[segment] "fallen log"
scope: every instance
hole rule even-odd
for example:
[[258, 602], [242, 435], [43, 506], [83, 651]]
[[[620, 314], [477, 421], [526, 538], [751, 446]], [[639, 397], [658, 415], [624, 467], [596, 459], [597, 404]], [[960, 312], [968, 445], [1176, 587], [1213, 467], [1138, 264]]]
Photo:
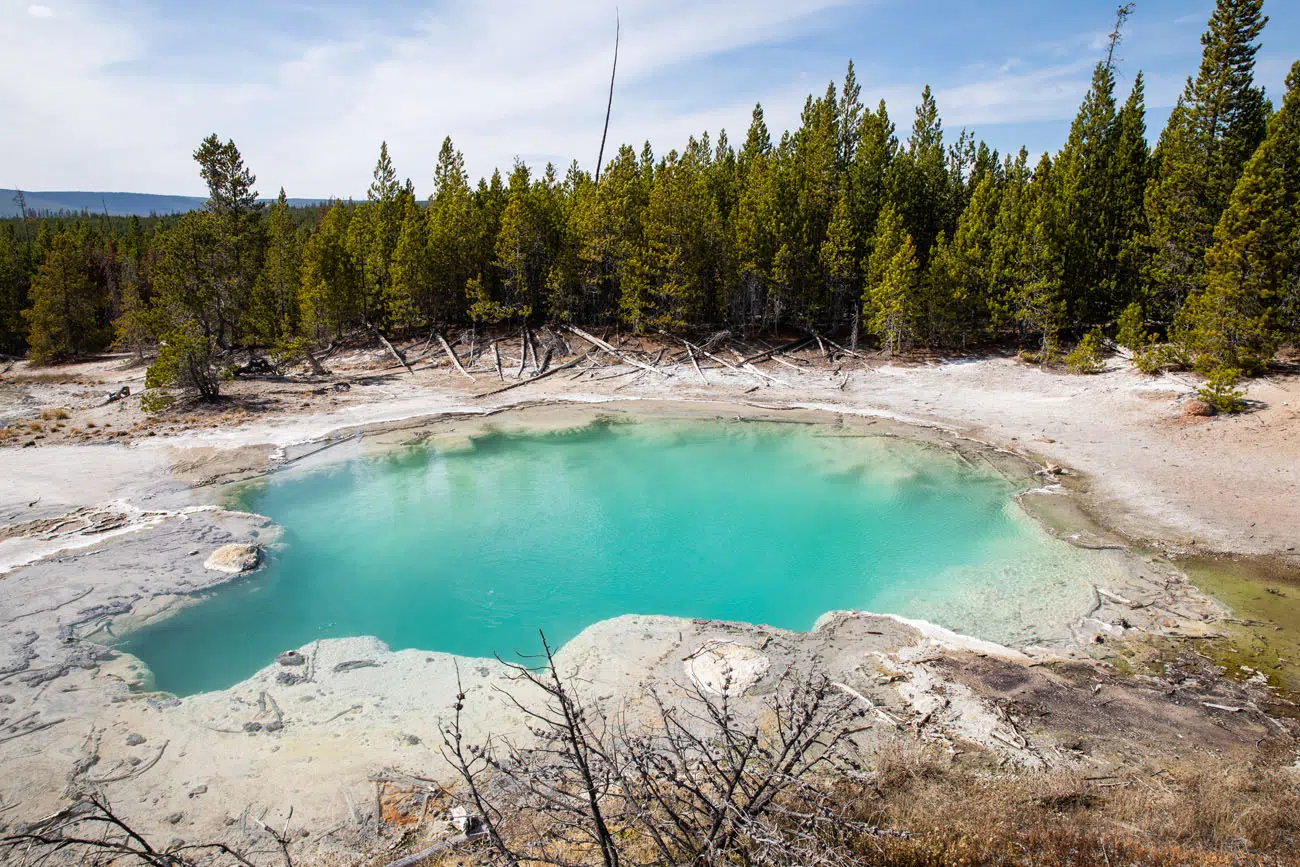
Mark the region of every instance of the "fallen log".
[[412, 867], [438, 854], [471, 841], [481, 839], [488, 834], [485, 828], [468, 833], [460, 834], [397, 860], [389, 863], [386, 867]]
[[669, 379], [673, 374], [658, 369], [634, 358], [604, 341], [570, 324], [566, 324], [564, 327], [589, 343], [617, 357], [624, 362]]
[[479, 399], [498, 394], [536, 381], [573, 367], [586, 360], [591, 354], [587, 353], [566, 363], [537, 374], [531, 378], [506, 385], [494, 390], [475, 395], [473, 399]]
[[122, 388], [115, 392], [108, 394], [103, 405], [105, 405], [119, 401], [130, 396], [131, 392], [129, 386], [123, 386]]
[[438, 341], [456, 369], [464, 376], [472, 382], [476, 382], [475, 378], [465, 369], [451, 346], [440, 332], [436, 332], [436, 336]]
[[795, 351], [813, 342], [816, 338], [814, 336], [795, 341], [780, 347], [775, 347], [752, 355], [745, 358], [740, 362], [741, 366], [763, 360], [780, 353], [787, 353]]
[[382, 344], [410, 374], [414, 375], [414, 372], [406, 360], [378, 329], [366, 322], [368, 328], [379, 340]]
[[843, 353], [858, 359], [864, 358], [864, 356], [857, 352], [846, 348], [832, 341], [828, 338], [818, 338], [825, 341], [825, 343], [833, 347]]
[[[693, 348], [697, 352], [707, 358], [716, 362], [722, 366], [737, 372], [744, 372], [741, 368], [707, 351], [702, 347], [695, 346], [688, 341], [682, 338], [674, 338], [686, 345], [689, 349]], [[750, 370], [756, 374], [761, 378], [767, 376], [751, 366]], [[659, 333], [667, 337], [673, 337], [660, 329]], [[717, 334], [711, 341], [717, 339]], [[729, 332], [723, 332], [723, 334], [729, 334]]]
[[788, 383], [760, 370], [751, 363], [740, 356], [740, 354], [732, 350], [739, 360], [739, 366], [767, 380], [789, 387], [793, 387]]

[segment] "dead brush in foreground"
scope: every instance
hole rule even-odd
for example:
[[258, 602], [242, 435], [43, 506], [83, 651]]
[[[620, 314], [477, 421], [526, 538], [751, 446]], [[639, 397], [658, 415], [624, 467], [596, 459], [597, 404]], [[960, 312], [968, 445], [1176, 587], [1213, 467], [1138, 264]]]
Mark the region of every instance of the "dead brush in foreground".
[[932, 747], [899, 743], [864, 755], [856, 735], [866, 728], [860, 709], [815, 676], [789, 676], [767, 701], [765, 714], [746, 720], [726, 695], [688, 688], [685, 703], [670, 706], [651, 693], [658, 719], [636, 728], [587, 708], [555, 670], [548, 651], [538, 668], [516, 667], [517, 677], [543, 698], [540, 704], [515, 703], [533, 720], [538, 746], [523, 748], [501, 743], [467, 744], [455, 719], [446, 731], [446, 754], [462, 775], [469, 800], [483, 818], [489, 851], [467, 861], [465, 853], [441, 863], [592, 865], [879, 865], [883, 867], [978, 867], [982, 865], [1074, 865], [1084, 867], [1300, 863], [1300, 772], [1278, 766], [1233, 764], [1210, 756], [1165, 767], [1135, 768], [1100, 778], [1075, 770], [1033, 772], [996, 769], [976, 754], [956, 760]]
[[[1147, 770], [1098, 782], [1070, 771], [1012, 773], [967, 767], [933, 751], [911, 746], [889, 747], [871, 760], [872, 773], [852, 779], [824, 780], [820, 805], [834, 827], [809, 824], [804, 814], [776, 809], [755, 826], [744, 850], [701, 852], [695, 858], [666, 859], [656, 849], [647, 826], [619, 826], [612, 834], [617, 858], [607, 863], [590, 841], [579, 841], [540, 821], [540, 815], [502, 803], [498, 830], [513, 861], [494, 851], [460, 852], [433, 863], [447, 865], [505, 863], [669, 865], [871, 865], [875, 867], [1033, 867], [1064, 864], [1070, 867], [1280, 865], [1300, 864], [1300, 776], [1281, 768], [1258, 768], [1207, 759], [1158, 773]], [[538, 839], [553, 838], [543, 857], [538, 849]], [[672, 822], [672, 816], [661, 813], [653, 822]]]

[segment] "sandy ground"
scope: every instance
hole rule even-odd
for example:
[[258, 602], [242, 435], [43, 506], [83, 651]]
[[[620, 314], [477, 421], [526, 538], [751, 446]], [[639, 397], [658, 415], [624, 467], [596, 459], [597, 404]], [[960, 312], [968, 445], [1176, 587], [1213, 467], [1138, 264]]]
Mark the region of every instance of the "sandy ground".
[[[359, 350], [328, 360], [333, 377], [232, 383], [222, 405], [148, 420], [134, 398], [104, 403], [124, 383], [137, 392], [144, 372], [120, 357], [44, 372], [16, 365], [0, 382], [0, 689], [0, 823], [19, 828], [56, 813], [72, 790], [97, 785], [159, 839], [260, 841], [258, 820], [281, 822], [291, 806], [306, 851], [353, 855], [375, 847], [375, 776], [388, 794], [413, 776], [447, 779], [438, 755], [439, 721], [453, 694], [457, 666], [467, 681], [471, 731], [516, 732], [522, 722], [491, 688], [505, 676], [499, 664], [419, 651], [391, 652], [371, 638], [324, 641], [301, 649], [306, 666], [273, 666], [227, 691], [178, 700], [146, 691], [147, 671], [101, 646], [110, 631], [165, 614], [189, 595], [230, 579], [202, 564], [223, 543], [273, 544], [269, 521], [218, 509], [220, 483], [294, 462], [338, 459], [409, 437], [435, 419], [475, 420], [515, 407], [557, 404], [559, 412], [523, 414], [513, 424], [562, 424], [565, 404], [671, 406], [678, 413], [776, 415], [815, 411], [925, 425], [1065, 469], [1045, 482], [1062, 482], [1099, 522], [1081, 541], [1104, 546], [1128, 537], [1156, 550], [1253, 553], [1300, 565], [1300, 376], [1253, 383], [1251, 412], [1234, 418], [1191, 418], [1182, 411], [1196, 384], [1187, 376], [1144, 377], [1115, 360], [1105, 374], [1087, 377], [1044, 371], [1004, 358], [898, 365], [804, 352], [743, 370], [681, 362], [654, 373], [614, 362], [586, 363], [504, 393], [488, 353], [466, 379], [445, 363], [390, 370], [380, 354]], [[1030, 767], [1069, 763], [1105, 768], [1181, 749], [1246, 750], [1279, 725], [1256, 713], [1218, 713], [1211, 706], [1262, 702], [1258, 685], [1179, 677], [1172, 684], [1125, 680], [1096, 665], [1097, 644], [1133, 633], [1177, 636], [1211, 630], [1228, 612], [1198, 594], [1168, 563], [1135, 553], [1132, 583], [1101, 588], [1094, 607], [1073, 624], [1080, 645], [1004, 650], [892, 618], [857, 615], [828, 617], [810, 634], [663, 618], [625, 618], [595, 625], [562, 649], [561, 664], [584, 678], [587, 699], [611, 712], [638, 702], [645, 683], [708, 683], [726, 660], [749, 665], [748, 695], [771, 693], [783, 670], [814, 666], [885, 711], [868, 738], [919, 737]], [[1007, 705], [1027, 696], [1047, 712], [1008, 714]], [[1079, 751], [1078, 732], [1096, 733], [1096, 744]]]

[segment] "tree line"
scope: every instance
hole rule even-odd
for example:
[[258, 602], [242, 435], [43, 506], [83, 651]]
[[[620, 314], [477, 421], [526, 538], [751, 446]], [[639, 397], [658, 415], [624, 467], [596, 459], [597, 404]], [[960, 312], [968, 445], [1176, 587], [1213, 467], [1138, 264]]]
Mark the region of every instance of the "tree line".
[[947, 139], [933, 93], [924, 89], [909, 131], [900, 134], [884, 105], [864, 106], [851, 62], [842, 83], [806, 100], [798, 128], [774, 139], [758, 105], [742, 144], [704, 134], [663, 155], [624, 145], [595, 180], [574, 162], [562, 176], [551, 164], [537, 175], [523, 162], [472, 185], [461, 154], [447, 138], [435, 163], [432, 197], [420, 202], [382, 144], [366, 199], [302, 209], [257, 202], [256, 180], [234, 143], [210, 135], [193, 154], [210, 193], [206, 209], [168, 218], [27, 217], [0, 223], [0, 350], [49, 364], [115, 346], [152, 358], [151, 385], [180, 384], [215, 396], [223, 357], [240, 348], [266, 347], [288, 359], [359, 330], [395, 335], [452, 323], [474, 325], [560, 321], [677, 333], [704, 327], [837, 332], [857, 345], [861, 331], [891, 352], [1017, 343], [1047, 362], [1073, 343], [1094, 351], [1103, 335], [1129, 347], [1144, 370], [1192, 366], [1228, 384], [1261, 370], [1300, 330], [1300, 62], [1292, 68], [1277, 111], [1253, 78], [1264, 25], [1263, 0], [1218, 0], [1204, 36], [1200, 69], [1188, 82], [1154, 148], [1148, 146], [1143, 77], [1139, 71], [1126, 95], [1118, 92], [1116, 48], [1132, 4], [1123, 7], [1063, 147], [1031, 163], [1028, 151], [1002, 155], [964, 131]]

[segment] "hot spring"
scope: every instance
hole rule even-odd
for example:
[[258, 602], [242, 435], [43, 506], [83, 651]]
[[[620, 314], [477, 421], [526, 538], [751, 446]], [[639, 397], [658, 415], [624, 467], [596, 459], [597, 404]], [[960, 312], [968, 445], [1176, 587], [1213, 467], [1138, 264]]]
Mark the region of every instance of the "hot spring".
[[967, 460], [947, 446], [829, 426], [751, 422], [646, 420], [635, 423], [599, 423], [560, 433], [485, 433], [458, 447], [412, 446], [390, 454], [283, 472], [240, 492], [239, 507], [268, 516], [285, 529], [267, 567], [127, 636], [120, 647], [151, 667], [157, 688], [182, 695], [229, 687], [272, 662], [278, 652], [323, 638], [375, 635], [394, 649], [415, 648], [475, 656], [537, 651], [539, 629], [557, 646], [595, 622], [624, 614], [656, 614], [748, 622], [804, 631], [829, 610], [859, 609], [925, 619], [964, 633], [1007, 643], [1036, 641], [1088, 609], [1096, 585], [1123, 566], [1107, 554], [1077, 549], [1045, 533], [1013, 500], [1019, 488], [983, 462]]

